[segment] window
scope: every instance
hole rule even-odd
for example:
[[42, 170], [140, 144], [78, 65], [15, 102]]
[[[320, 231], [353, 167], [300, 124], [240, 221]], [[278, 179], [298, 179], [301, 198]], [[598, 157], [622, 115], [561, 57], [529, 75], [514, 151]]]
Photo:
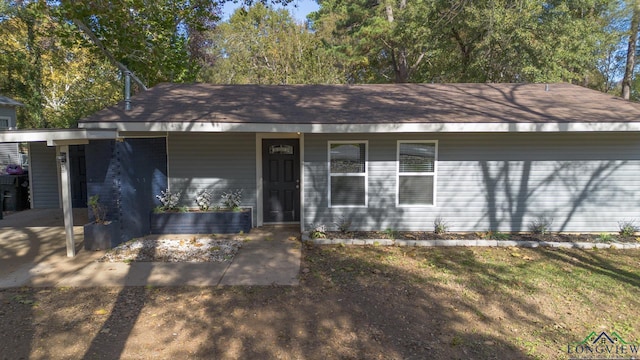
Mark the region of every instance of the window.
[[398, 141], [398, 145], [397, 194], [397, 206], [433, 206], [435, 203], [435, 182], [437, 151], [437, 141]]
[[329, 173], [329, 190], [328, 194], [330, 207], [367, 207], [367, 191], [368, 187], [367, 170], [367, 141], [332, 141], [328, 143]]
[[9, 128], [9, 118], [7, 117], [0, 117], [0, 130], [7, 129]]

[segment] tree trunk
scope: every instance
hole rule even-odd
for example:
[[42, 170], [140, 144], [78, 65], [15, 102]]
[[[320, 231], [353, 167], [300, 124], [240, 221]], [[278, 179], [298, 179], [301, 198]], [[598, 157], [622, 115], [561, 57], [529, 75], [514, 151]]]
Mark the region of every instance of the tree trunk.
[[622, 82], [622, 97], [627, 100], [630, 99], [634, 68], [635, 64], [636, 48], [638, 37], [638, 28], [640, 24], [640, 0], [633, 0], [633, 12], [630, 29], [625, 73]]

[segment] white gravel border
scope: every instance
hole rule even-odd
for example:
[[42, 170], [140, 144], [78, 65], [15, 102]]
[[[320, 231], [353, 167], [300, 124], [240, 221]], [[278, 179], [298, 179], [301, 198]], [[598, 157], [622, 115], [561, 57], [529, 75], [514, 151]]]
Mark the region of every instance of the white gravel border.
[[141, 238], [132, 240], [121, 244], [112, 249], [108, 250], [101, 258], [96, 261], [101, 262], [227, 262], [231, 261], [241, 247], [243, 242], [238, 240], [224, 239], [215, 239], [207, 237], [190, 236], [190, 237], [166, 239], [161, 238], [157, 239], [149, 239]]

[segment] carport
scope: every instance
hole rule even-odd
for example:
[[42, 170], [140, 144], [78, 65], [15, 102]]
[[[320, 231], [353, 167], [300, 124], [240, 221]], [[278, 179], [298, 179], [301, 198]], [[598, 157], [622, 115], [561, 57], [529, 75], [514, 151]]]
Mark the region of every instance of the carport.
[[[76, 145], [86, 145], [92, 140], [117, 139], [117, 129], [35, 129], [33, 130], [12, 130], [0, 131], [0, 143], [27, 143], [44, 142], [49, 147], [55, 147], [56, 155], [55, 159], [58, 170], [60, 203], [63, 213], [65, 232], [67, 256], [72, 257], [76, 255], [73, 225], [73, 208], [71, 192], [71, 175], [69, 163], [69, 146]], [[30, 167], [30, 178], [33, 172]], [[32, 162], [29, 166], [35, 166]]]

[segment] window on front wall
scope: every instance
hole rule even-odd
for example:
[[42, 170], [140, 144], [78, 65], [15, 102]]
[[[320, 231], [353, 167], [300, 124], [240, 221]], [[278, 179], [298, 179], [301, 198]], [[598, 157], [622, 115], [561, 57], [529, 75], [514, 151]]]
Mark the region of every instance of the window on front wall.
[[9, 127], [9, 118], [5, 117], [0, 117], [0, 130], [4, 129], [8, 129]]
[[367, 207], [367, 141], [334, 141], [328, 143], [329, 173], [329, 203], [331, 207]]
[[433, 141], [398, 141], [397, 198], [397, 206], [431, 206], [435, 204], [435, 190], [437, 150], [437, 142]]

